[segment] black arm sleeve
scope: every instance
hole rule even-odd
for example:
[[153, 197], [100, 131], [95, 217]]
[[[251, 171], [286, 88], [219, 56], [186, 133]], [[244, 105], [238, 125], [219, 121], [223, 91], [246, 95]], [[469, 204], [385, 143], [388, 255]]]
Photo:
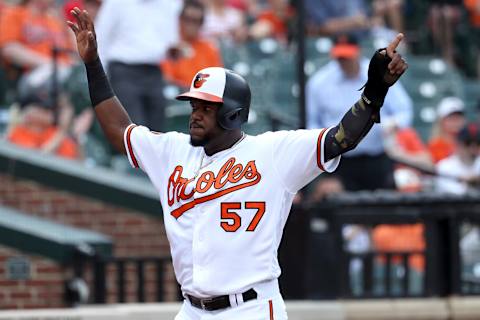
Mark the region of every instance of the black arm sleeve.
[[379, 118], [379, 109], [369, 105], [362, 99], [361, 99], [354, 104], [354, 105], [344, 116], [338, 125], [329, 130], [325, 139], [324, 150], [324, 154], [325, 162], [356, 147], [358, 144], [369, 131], [375, 122], [378, 122]]

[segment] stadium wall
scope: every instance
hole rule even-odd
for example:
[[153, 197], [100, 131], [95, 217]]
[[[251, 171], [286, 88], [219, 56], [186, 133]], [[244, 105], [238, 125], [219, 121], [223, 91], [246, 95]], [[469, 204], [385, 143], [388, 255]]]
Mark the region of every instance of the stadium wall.
[[[8, 247], [0, 246], [0, 309], [48, 308], [59, 308], [65, 306], [64, 291], [64, 281], [68, 276], [67, 270], [60, 264], [47, 258], [36, 256], [30, 256], [26, 257], [24, 253]], [[25, 280], [14, 280], [9, 277], [6, 265], [8, 260], [20, 257], [21, 256], [25, 257], [29, 263], [29, 268], [30, 278]]]
[[[164, 257], [170, 255], [161, 213], [157, 216], [83, 195], [48, 186], [42, 183], [7, 173], [0, 173], [0, 206], [10, 207], [33, 216], [49, 219], [56, 222], [97, 232], [110, 236], [113, 242], [113, 257]], [[16, 250], [10, 247], [0, 247], [0, 309], [15, 308], [56, 308], [65, 307], [65, 281], [70, 277], [66, 267], [57, 262]], [[6, 280], [5, 263], [10, 257], [25, 257], [30, 261], [33, 272], [30, 280], [26, 281]], [[177, 287], [172, 268], [168, 264], [166, 272], [164, 287], [164, 301], [177, 301]], [[127, 264], [126, 302], [136, 302], [135, 268]], [[156, 279], [152, 276], [145, 279], [146, 294], [144, 299], [148, 302], [154, 302], [156, 297], [154, 290]], [[114, 272], [106, 271], [112, 278], [107, 280], [107, 302], [116, 302], [116, 293]], [[85, 277], [90, 284], [93, 280], [91, 270], [87, 270]], [[148, 271], [148, 265], [146, 274], [155, 274]], [[159, 214], [162, 209], [158, 206]], [[46, 174], [45, 179], [49, 178]]]

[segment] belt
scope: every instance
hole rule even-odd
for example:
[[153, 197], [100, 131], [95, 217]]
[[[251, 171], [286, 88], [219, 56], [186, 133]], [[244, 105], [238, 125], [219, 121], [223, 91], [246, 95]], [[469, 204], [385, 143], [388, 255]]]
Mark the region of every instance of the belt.
[[[211, 298], [198, 298], [187, 294], [187, 296], [192, 305], [200, 309], [209, 311], [213, 311], [226, 308], [231, 306], [230, 301], [229, 295], [225, 295]], [[243, 300], [244, 302], [258, 298], [257, 297], [257, 292], [252, 288], [242, 293]]]

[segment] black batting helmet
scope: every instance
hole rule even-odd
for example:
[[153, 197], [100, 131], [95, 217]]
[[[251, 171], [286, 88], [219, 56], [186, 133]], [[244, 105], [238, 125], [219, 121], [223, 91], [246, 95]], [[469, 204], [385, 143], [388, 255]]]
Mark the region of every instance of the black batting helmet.
[[245, 79], [233, 71], [219, 67], [210, 67], [200, 70], [193, 79], [190, 87], [190, 91], [184, 93], [177, 96], [176, 99], [185, 101], [186, 100], [197, 99], [222, 104], [217, 113], [217, 120], [220, 126], [227, 130], [239, 129], [243, 123], [247, 122], [249, 111], [251, 98], [251, 94], [249, 86]]

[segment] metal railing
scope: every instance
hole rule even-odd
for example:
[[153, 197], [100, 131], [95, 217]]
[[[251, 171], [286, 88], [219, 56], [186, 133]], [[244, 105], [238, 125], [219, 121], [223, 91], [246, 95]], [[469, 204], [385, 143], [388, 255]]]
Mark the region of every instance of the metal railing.
[[[384, 192], [386, 193], [373, 193], [345, 194], [318, 204], [297, 206], [292, 209], [280, 250], [280, 260], [282, 268], [281, 286], [287, 298], [300, 299], [375, 298], [410, 297], [426, 297], [456, 295], [480, 295], [480, 254], [480, 250], [467, 249], [474, 252], [467, 252], [464, 243], [465, 235], [462, 229], [466, 224], [470, 225], [471, 233], [480, 232], [480, 197], [450, 197], [442, 195], [423, 194], [409, 195]], [[414, 249], [407, 251], [383, 251], [372, 246], [360, 252], [349, 250], [342, 229], [348, 225], [358, 225], [370, 230], [383, 224], [392, 225], [405, 225], [422, 224], [424, 250]], [[412, 256], [420, 256], [424, 261], [424, 267], [419, 272], [408, 263]], [[477, 239], [472, 241], [471, 248], [480, 238], [480, 233]], [[299, 266], [304, 269], [299, 273]]]

